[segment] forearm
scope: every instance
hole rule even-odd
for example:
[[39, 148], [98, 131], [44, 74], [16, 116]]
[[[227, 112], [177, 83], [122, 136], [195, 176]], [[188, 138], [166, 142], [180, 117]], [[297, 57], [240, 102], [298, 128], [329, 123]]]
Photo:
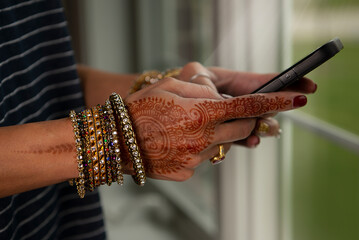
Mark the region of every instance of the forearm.
[[[73, 130], [70, 119], [63, 119], [59, 120], [49, 121], [0, 128], [0, 164], [0, 197], [3, 197], [62, 182], [74, 178], [78, 177], [75, 143]], [[77, 68], [82, 81], [86, 104], [89, 108], [98, 104], [103, 104], [112, 92], [117, 92], [124, 97], [128, 94], [129, 90], [137, 76], [134, 74], [123, 75], [104, 72], [81, 65]], [[125, 172], [131, 172], [130, 170], [124, 169]]]
[[0, 152], [2, 153], [0, 157], [1, 166], [0, 171], [0, 197], [3, 197], [62, 182], [78, 176], [76, 156], [75, 145], [71, 123], [69, 119], [62, 119], [51, 121], [34, 123], [0, 128]]
[[120, 94], [124, 99], [129, 92], [129, 90], [132, 86], [134, 81], [138, 76], [137, 74], [123, 74], [111, 73], [102, 71], [82, 65], [78, 65], [77, 68], [83, 87], [86, 106], [91, 107], [103, 103], [108, 97], [111, 93], [116, 92]]

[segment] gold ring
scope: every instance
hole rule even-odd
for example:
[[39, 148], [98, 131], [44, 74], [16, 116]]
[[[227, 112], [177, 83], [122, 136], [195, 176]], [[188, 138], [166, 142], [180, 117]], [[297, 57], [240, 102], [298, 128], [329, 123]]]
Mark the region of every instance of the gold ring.
[[220, 163], [225, 159], [225, 155], [224, 148], [223, 144], [219, 144], [218, 147], [219, 151], [218, 149], [218, 154], [210, 159], [210, 162], [213, 164], [211, 165], [216, 165]]

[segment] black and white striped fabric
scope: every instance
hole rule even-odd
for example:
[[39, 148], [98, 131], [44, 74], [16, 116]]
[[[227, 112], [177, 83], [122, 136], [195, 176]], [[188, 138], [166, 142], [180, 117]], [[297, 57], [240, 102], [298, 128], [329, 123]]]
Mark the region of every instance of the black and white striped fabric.
[[[70, 38], [66, 28], [66, 23], [60, 1], [54, 0], [29, 0], [25, 1], [11, 0], [0, 0], [0, 127], [54, 119], [67, 116], [70, 109], [79, 110], [83, 105], [83, 98], [77, 73], [70, 42]], [[80, 199], [73, 187], [69, 187], [67, 183], [64, 183], [0, 199], [0, 240], [43, 239], [104, 239], [105, 235], [103, 219], [98, 193], [94, 192], [86, 195], [85, 199]], [[31, 167], [31, 163], [27, 164]]]

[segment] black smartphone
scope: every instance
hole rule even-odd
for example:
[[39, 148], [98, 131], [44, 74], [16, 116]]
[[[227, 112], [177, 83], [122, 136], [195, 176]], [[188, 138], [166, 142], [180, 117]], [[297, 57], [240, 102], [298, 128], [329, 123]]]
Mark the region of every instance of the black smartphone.
[[343, 45], [339, 38], [336, 38], [320, 47], [304, 58], [295, 64], [278, 75], [268, 82], [257, 89], [253, 93], [261, 93], [276, 92], [300, 79], [305, 75], [313, 70], [337, 54], [341, 50], [343, 49]]

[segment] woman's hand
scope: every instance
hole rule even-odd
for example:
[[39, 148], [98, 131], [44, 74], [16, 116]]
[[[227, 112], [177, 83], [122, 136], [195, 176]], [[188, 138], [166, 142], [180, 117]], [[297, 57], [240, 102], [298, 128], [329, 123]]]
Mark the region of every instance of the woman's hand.
[[[219, 92], [223, 97], [228, 98], [234, 96], [239, 96], [249, 94], [273, 78], [277, 74], [261, 74], [245, 72], [239, 72], [217, 67], [206, 68], [197, 62], [191, 62], [184, 66], [179, 77], [179, 79], [199, 84], [205, 84]], [[237, 144], [248, 147], [254, 147], [258, 145], [260, 141], [259, 136], [278, 136], [280, 133], [280, 127], [278, 121], [272, 117], [276, 114], [271, 114], [258, 119], [257, 125], [252, 134], [247, 138], [236, 142]], [[298, 81], [282, 91], [292, 91], [305, 94], [314, 93], [318, 86], [311, 80], [303, 77], [300, 81]], [[199, 73], [200, 73], [199, 77], [194, 78], [192, 77]]]
[[[181, 181], [188, 179], [192, 176], [196, 167], [204, 161], [218, 154], [218, 144], [223, 144], [227, 152], [232, 142], [245, 139], [250, 136], [256, 125], [257, 118], [266, 115], [297, 108], [306, 104], [306, 96], [295, 92], [283, 92], [263, 94], [254, 94], [225, 99], [209, 83], [196, 84], [177, 80], [170, 77], [129, 96], [125, 100], [129, 108], [142, 154], [147, 176], [154, 178]], [[131, 163], [124, 165], [125, 172], [132, 173]]]

